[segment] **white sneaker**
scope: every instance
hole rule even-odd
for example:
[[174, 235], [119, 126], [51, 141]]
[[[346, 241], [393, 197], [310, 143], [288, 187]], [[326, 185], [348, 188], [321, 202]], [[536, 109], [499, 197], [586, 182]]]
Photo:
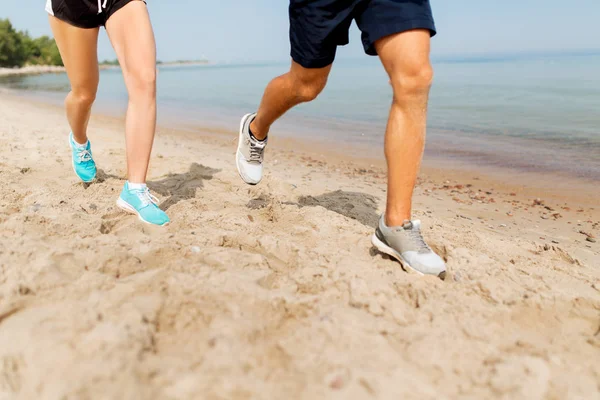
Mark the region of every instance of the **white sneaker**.
[[398, 260], [406, 267], [422, 275], [424, 274], [437, 276], [443, 280], [446, 275], [446, 268], [445, 263], [425, 242], [421, 234], [420, 228], [421, 224], [418, 220], [410, 221], [406, 221], [403, 226], [395, 227], [386, 227], [383, 215], [375, 232], [372, 238], [372, 243], [378, 250]]
[[258, 184], [262, 179], [264, 152], [268, 139], [261, 141], [253, 137], [250, 133], [249, 126], [256, 116], [255, 112], [244, 116], [241, 121], [240, 126], [238, 147], [236, 155], [236, 165], [240, 176], [247, 184], [254, 185]]

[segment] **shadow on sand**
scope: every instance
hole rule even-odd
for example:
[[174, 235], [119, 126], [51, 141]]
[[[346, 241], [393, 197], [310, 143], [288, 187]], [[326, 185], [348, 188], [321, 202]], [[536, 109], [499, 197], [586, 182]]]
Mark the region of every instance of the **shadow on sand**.
[[166, 198], [161, 203], [161, 207], [164, 211], [183, 200], [187, 200], [195, 197], [197, 189], [202, 188], [205, 180], [211, 180], [216, 173], [220, 172], [220, 170], [204, 166], [197, 163], [193, 163], [188, 172], [176, 174], [169, 174], [163, 178], [157, 181], [149, 181], [148, 186], [150, 190], [155, 192]]
[[378, 223], [379, 217], [377, 210], [378, 199], [372, 195], [356, 192], [348, 192], [339, 190], [316, 196], [303, 196], [299, 198], [297, 205], [301, 207], [309, 207], [320, 206], [344, 216], [355, 220], [368, 227], [376, 228]]

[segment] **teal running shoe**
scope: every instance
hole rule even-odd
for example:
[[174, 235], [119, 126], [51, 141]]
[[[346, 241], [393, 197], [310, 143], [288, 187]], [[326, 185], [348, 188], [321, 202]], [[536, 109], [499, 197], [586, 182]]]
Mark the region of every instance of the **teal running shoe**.
[[95, 163], [92, 156], [91, 145], [89, 139], [86, 146], [78, 145], [74, 140], [72, 132], [69, 136], [69, 142], [72, 152], [72, 165], [76, 174], [83, 182], [88, 183], [95, 179], [97, 171]]
[[147, 187], [143, 189], [129, 189], [129, 182], [126, 182], [119, 198], [117, 201], [117, 206], [127, 212], [136, 214], [141, 221], [153, 225], [164, 226], [168, 224], [170, 220], [166, 213], [158, 207], [159, 201], [156, 197], [152, 195]]

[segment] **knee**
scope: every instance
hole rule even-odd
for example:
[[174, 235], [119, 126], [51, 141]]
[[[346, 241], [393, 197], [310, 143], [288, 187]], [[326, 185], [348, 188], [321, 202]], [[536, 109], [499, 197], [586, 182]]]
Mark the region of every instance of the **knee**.
[[434, 72], [430, 63], [426, 62], [397, 69], [391, 73], [391, 83], [393, 87], [395, 98], [402, 96], [420, 96], [428, 94], [433, 81]]
[[74, 102], [80, 106], [85, 107], [91, 107], [96, 99], [96, 95], [97, 89], [95, 88], [77, 88], [73, 87], [71, 94], [71, 98]]
[[295, 89], [296, 97], [302, 102], [310, 102], [316, 99], [323, 90], [326, 84], [326, 79], [312, 79], [310, 80], [303, 80], [295, 82]]
[[156, 94], [156, 68], [146, 68], [133, 72], [131, 79], [131, 91], [130, 95], [141, 95], [147, 97], [154, 97]]

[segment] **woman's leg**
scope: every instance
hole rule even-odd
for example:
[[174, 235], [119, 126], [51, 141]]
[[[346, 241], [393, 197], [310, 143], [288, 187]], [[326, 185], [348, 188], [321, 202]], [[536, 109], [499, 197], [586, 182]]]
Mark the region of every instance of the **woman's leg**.
[[97, 55], [98, 28], [84, 29], [73, 26], [52, 16], [49, 16], [50, 25], [59, 49], [71, 86], [71, 90], [65, 101], [67, 116], [75, 141], [80, 144], [85, 144], [87, 140], [87, 127], [91, 112], [92, 105], [95, 99], [99, 80], [99, 73]]
[[126, 133], [128, 180], [132, 183], [145, 183], [154, 138], [156, 122], [156, 50], [154, 36], [148, 12], [145, 3], [141, 1], [132, 1], [112, 15], [106, 23], [107, 31], [120, 63], [129, 95], [129, 101], [126, 122]]

